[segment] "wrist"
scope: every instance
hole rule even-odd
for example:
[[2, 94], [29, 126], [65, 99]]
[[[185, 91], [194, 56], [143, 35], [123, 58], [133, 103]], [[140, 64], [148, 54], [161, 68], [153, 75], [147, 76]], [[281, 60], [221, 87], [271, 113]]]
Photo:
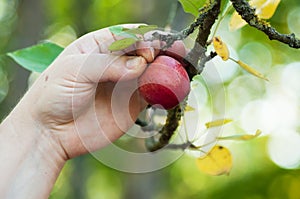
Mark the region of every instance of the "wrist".
[[34, 120], [30, 113], [25, 109], [18, 105], [2, 123], [0, 126], [0, 162], [4, 162], [0, 164], [0, 172], [4, 180], [1, 180], [0, 185], [0, 196], [4, 194], [2, 198], [47, 198], [55, 181], [65, 162], [63, 151], [54, 135], [41, 124]]

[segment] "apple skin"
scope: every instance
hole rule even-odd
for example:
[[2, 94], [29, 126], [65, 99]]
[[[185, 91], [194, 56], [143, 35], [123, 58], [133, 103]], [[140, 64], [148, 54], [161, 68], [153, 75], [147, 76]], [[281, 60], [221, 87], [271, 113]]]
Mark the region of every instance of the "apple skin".
[[161, 55], [156, 58], [148, 67], [138, 80], [139, 91], [141, 95], [145, 100], [147, 102], [157, 108], [170, 109], [174, 108], [177, 105], [189, 94], [190, 90], [190, 81], [187, 73], [181, 63], [175, 59], [169, 56]]
[[[187, 51], [183, 42], [181, 41], [175, 41], [169, 48], [165, 50], [161, 50], [159, 54], [160, 55], [164, 55], [169, 56], [174, 58], [181, 63], [183, 67], [186, 67], [187, 65], [184, 61], [184, 57], [186, 57], [187, 53]], [[163, 47], [165, 44], [166, 43], [163, 43]]]

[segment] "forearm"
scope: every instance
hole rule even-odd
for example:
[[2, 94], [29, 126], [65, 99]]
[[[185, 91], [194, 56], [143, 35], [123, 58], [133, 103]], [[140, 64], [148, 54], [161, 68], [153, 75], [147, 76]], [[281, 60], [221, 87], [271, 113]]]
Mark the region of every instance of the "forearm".
[[39, 198], [48, 198], [50, 192], [63, 166], [65, 161], [60, 151], [60, 147], [56, 141], [51, 137], [51, 133], [47, 133], [45, 128], [33, 120], [28, 112], [20, 107], [17, 107], [2, 123], [0, 127], [0, 198], [7, 198], [11, 199], [18, 198], [28, 198], [32, 199]]

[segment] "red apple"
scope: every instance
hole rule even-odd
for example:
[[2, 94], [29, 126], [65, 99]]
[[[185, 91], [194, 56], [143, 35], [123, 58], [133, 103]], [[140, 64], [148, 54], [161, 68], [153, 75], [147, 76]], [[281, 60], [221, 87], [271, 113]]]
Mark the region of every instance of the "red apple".
[[175, 41], [170, 48], [167, 49], [165, 53], [168, 57], [169, 56], [173, 57], [179, 61], [180, 60], [185, 57], [187, 52], [183, 42], [181, 41]]
[[187, 73], [181, 63], [175, 59], [171, 57], [162, 55], [157, 57], [148, 67], [139, 79], [139, 91], [141, 95], [147, 102], [155, 107], [167, 109], [171, 109], [177, 105], [189, 94], [190, 88], [190, 81]]
[[[178, 61], [184, 66], [182, 67], [186, 67], [186, 63], [184, 63], [184, 60], [183, 60], [187, 54], [187, 51], [183, 42], [181, 41], [175, 41], [169, 48], [163, 51], [163, 50], [160, 51], [160, 55], [166, 55], [174, 58]], [[163, 42], [163, 47], [165, 44], [165, 42]]]

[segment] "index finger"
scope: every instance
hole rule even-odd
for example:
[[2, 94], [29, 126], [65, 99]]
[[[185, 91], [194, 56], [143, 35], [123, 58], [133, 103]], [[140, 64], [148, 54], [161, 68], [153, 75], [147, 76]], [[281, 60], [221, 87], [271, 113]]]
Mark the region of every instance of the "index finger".
[[[67, 47], [63, 53], [64, 55], [77, 54], [102, 53], [105, 54], [112, 53], [108, 49], [109, 46], [117, 39], [113, 33], [108, 29], [111, 27], [107, 27], [102, 29], [94, 31], [82, 36]], [[139, 27], [141, 25], [146, 25], [141, 23], [139, 24], [125, 24], [119, 25], [125, 28], [126, 28], [130, 29]]]

